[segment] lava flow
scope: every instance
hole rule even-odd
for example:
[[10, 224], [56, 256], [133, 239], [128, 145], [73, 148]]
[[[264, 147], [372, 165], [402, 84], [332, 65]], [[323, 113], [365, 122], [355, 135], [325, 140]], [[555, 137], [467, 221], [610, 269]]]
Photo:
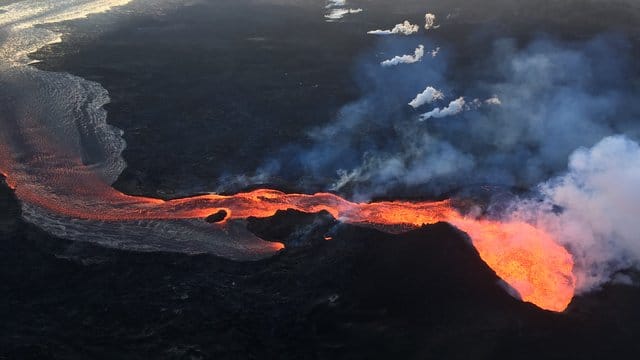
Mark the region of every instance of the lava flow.
[[[341, 221], [373, 227], [390, 233], [440, 222], [448, 222], [469, 235], [480, 256], [499, 276], [519, 293], [521, 299], [548, 310], [563, 311], [572, 299], [575, 288], [572, 256], [546, 233], [524, 222], [502, 222], [469, 218], [460, 214], [449, 201], [430, 202], [391, 201], [367, 203], [355, 203], [330, 193], [306, 194], [288, 194], [273, 190], [264, 189], [228, 196], [210, 194], [166, 201], [159, 199], [127, 195], [114, 189], [98, 168], [86, 165], [72, 152], [47, 139], [47, 130], [32, 125], [26, 138], [29, 142], [19, 148], [29, 148], [34, 155], [29, 156], [5, 149], [0, 141], [0, 170], [7, 174], [7, 181], [24, 203], [67, 218], [103, 222], [132, 222], [146, 220], [204, 219], [219, 212], [226, 215], [225, 221], [258, 217], [270, 217], [280, 210], [292, 209], [312, 213], [325, 210]], [[250, 246], [267, 255], [282, 248], [282, 244], [261, 241]], [[35, 129], [41, 132], [32, 135]]]
[[[288, 194], [273, 190], [263, 189], [227, 196], [211, 194], [166, 201], [152, 198], [128, 196], [108, 186], [96, 186], [102, 200], [88, 208], [77, 202], [75, 206], [67, 206], [62, 202], [47, 202], [46, 198], [33, 193], [22, 192], [19, 186], [16, 190], [19, 196], [49, 210], [69, 217], [101, 221], [180, 219], [204, 218], [223, 209], [227, 216], [225, 221], [253, 217], [270, 217], [280, 210], [292, 209], [312, 213], [324, 210], [343, 222], [366, 225], [390, 232], [441, 222], [449, 222], [468, 234], [481, 257], [505, 282], [518, 291], [522, 300], [530, 302], [541, 308], [554, 311], [563, 311], [572, 299], [575, 288], [575, 279], [572, 273], [573, 263], [571, 255], [544, 232], [526, 223], [520, 222], [500, 222], [467, 218], [456, 211], [449, 201], [429, 202], [392, 201], [388, 202], [360, 203], [351, 202], [331, 193], [320, 193], [312, 195]], [[282, 244], [270, 244], [278, 250]]]

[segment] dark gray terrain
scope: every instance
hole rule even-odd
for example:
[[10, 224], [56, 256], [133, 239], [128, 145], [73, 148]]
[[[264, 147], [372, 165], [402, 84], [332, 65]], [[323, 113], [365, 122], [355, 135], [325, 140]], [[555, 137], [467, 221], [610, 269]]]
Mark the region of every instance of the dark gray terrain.
[[[20, 203], [4, 181], [0, 181], [0, 355], [0, 359], [564, 359], [611, 359], [636, 357], [640, 350], [640, 288], [612, 283], [597, 291], [577, 296], [564, 313], [551, 313], [511, 297], [496, 274], [483, 262], [465, 234], [442, 222], [396, 236], [338, 222], [327, 213], [305, 214], [287, 210], [267, 219], [249, 219], [249, 230], [267, 240], [284, 242], [288, 248], [272, 258], [256, 262], [235, 262], [209, 255], [190, 256], [176, 253], [135, 253], [56, 238], [21, 219]], [[129, 165], [113, 187], [130, 194], [169, 198], [216, 190], [232, 192], [267, 183], [271, 187], [306, 192], [328, 189], [336, 170], [353, 159], [327, 165], [325, 177], [295, 155], [314, 145], [310, 130], [331, 122], [343, 106], [368, 94], [367, 66], [415, 45], [413, 40], [399, 39], [400, 45], [364, 34], [368, 30], [388, 26], [405, 19], [422, 24], [425, 9], [442, 15], [442, 29], [428, 39], [450, 49], [452, 89], [465, 82], [465, 74], [481, 71], [474, 60], [486, 53], [498, 38], [511, 37], [522, 48], [539, 36], [549, 36], [560, 41], [585, 41], [603, 33], [625, 38], [627, 56], [638, 54], [640, 7], [633, 2], [585, 1], [433, 1], [427, 9], [424, 1], [354, 1], [366, 11], [329, 24], [323, 18], [325, 2], [249, 1], [208, 0], [177, 8], [161, 16], [104, 14], [54, 26], [69, 30], [62, 43], [48, 46], [32, 55], [41, 69], [68, 72], [99, 83], [109, 91], [108, 121], [123, 130], [128, 147], [123, 155]], [[358, 149], [389, 142], [391, 127], [372, 124], [353, 142]], [[397, 186], [384, 197], [435, 198], [461, 192], [459, 187], [442, 192]], [[241, 179], [241, 175], [253, 176], [277, 158], [281, 167], [267, 178]], [[407, 109], [397, 108], [389, 118], [412, 116]], [[323, 240], [330, 230], [333, 240]], [[350, 187], [341, 194], [351, 196]]]

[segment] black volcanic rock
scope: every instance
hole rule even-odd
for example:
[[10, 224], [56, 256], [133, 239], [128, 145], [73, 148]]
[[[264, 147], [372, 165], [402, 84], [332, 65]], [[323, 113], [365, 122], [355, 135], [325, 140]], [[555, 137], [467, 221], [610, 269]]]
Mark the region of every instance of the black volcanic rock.
[[219, 211], [213, 214], [212, 214], [205, 218], [205, 221], [209, 223], [218, 223], [226, 219], [227, 215], [228, 215], [227, 211], [223, 210], [219, 210]]
[[298, 247], [308, 245], [317, 244], [325, 241], [330, 234], [332, 228], [336, 226], [338, 222], [331, 214], [326, 211], [322, 211], [315, 214], [310, 214], [290, 209], [277, 211], [273, 217], [267, 218], [258, 218], [252, 217], [248, 219], [248, 229], [260, 237], [266, 240], [282, 242], [288, 247]]
[[[337, 223], [325, 214], [278, 213], [271, 219], [250, 219], [251, 230], [267, 239], [286, 242], [289, 248], [269, 260], [241, 263], [206, 255], [193, 256], [171, 253], [134, 253], [55, 238], [20, 219], [20, 206], [11, 190], [0, 185], [0, 359], [563, 359], [599, 359], [636, 358], [640, 350], [640, 289], [612, 284], [595, 293], [577, 296], [565, 314], [549, 313], [509, 297], [492, 271], [480, 259], [466, 237], [447, 224], [437, 224], [398, 235]], [[212, 180], [226, 174], [251, 174], [285, 146], [286, 158], [298, 157], [286, 144], [309, 145], [308, 130], [336, 118], [339, 109], [370, 89], [350, 80], [354, 58], [379, 41], [364, 33], [394, 18], [421, 21], [425, 1], [367, 2], [366, 11], [346, 21], [325, 25], [323, 1], [307, 1], [312, 7], [284, 5], [284, 1], [199, 1], [155, 19], [124, 8], [129, 15], [118, 19], [118, 29], [108, 29], [110, 14], [92, 15], [89, 21], [66, 22], [65, 41], [42, 49], [32, 57], [44, 60], [38, 66], [52, 71], [67, 72], [101, 83], [109, 91], [108, 122], [125, 130], [127, 168], [114, 186], [124, 192], [165, 198], [212, 190]], [[527, 38], [532, 31], [566, 28], [571, 39], [611, 29], [610, 24], [636, 29], [638, 8], [629, 1], [528, 1], [503, 0], [486, 6], [477, 1], [446, 0], [434, 12], [443, 14], [452, 11], [445, 30], [430, 33], [436, 43], [459, 43], [459, 62], [472, 63], [492, 46], [485, 33], [495, 31], [502, 37]], [[303, 174], [304, 190], [325, 189], [336, 173], [328, 170], [325, 176]], [[376, 142], [374, 136], [391, 138], [388, 133], [365, 131], [358, 140]], [[480, 193], [470, 207], [496, 192]], [[416, 196], [414, 187], [393, 195]], [[465, 83], [467, 73], [449, 70]], [[486, 19], [492, 23], [483, 30], [476, 25]], [[323, 241], [326, 230], [334, 240]]]
[[0, 173], [0, 234], [6, 234], [14, 232], [17, 225], [20, 212], [20, 207], [13, 193], [8, 187], [3, 176]]

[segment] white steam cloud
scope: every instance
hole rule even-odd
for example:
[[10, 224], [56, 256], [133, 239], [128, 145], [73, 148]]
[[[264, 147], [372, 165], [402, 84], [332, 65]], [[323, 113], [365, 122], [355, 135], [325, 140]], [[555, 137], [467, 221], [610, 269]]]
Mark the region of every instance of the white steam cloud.
[[386, 35], [397, 34], [410, 35], [414, 33], [418, 32], [420, 26], [412, 24], [408, 21], [405, 20], [404, 22], [396, 25], [390, 30], [374, 30], [367, 32], [368, 34], [379, 35]]
[[395, 66], [401, 64], [410, 64], [415, 63], [422, 60], [424, 56], [424, 45], [420, 45], [416, 49], [413, 55], [408, 55], [396, 56], [392, 59], [386, 60], [380, 63], [381, 65], [386, 67], [391, 66]]
[[502, 103], [498, 96], [494, 96], [492, 97], [487, 99], [483, 102], [487, 105], [494, 105], [498, 106], [503, 104]]
[[[470, 157], [474, 166], [462, 167], [448, 174], [442, 172], [419, 186], [421, 190], [435, 195], [479, 184], [497, 184], [508, 187], [531, 188], [566, 169], [568, 157], [580, 146], [592, 146], [604, 137], [623, 132], [640, 140], [640, 105], [635, 100], [639, 93], [628, 71], [630, 62], [626, 45], [615, 37], [609, 36], [582, 42], [568, 43], [545, 39], [534, 40], [524, 47], [509, 39], [495, 42], [491, 52], [475, 65], [463, 76], [447, 79], [446, 60], [440, 56], [427, 64], [419, 63], [390, 71], [374, 66], [362, 67], [360, 74], [368, 90], [365, 96], [342, 107], [333, 121], [310, 132], [313, 143], [296, 147], [297, 158], [293, 161], [288, 160], [290, 152], [269, 160], [280, 164], [290, 175], [283, 175], [284, 170], [273, 171], [280, 176], [290, 176], [293, 180], [310, 172], [315, 176], [325, 176], [343, 168], [348, 174], [361, 167], [359, 171], [368, 181], [351, 181], [346, 188], [349, 193], [372, 197], [393, 192], [412, 192], [410, 174], [415, 169], [444, 168], [437, 158], [418, 158], [430, 150], [416, 152], [426, 146], [442, 149], [436, 141], [423, 142], [426, 135], [450, 145], [451, 158]], [[437, 89], [458, 92], [467, 101], [453, 124], [442, 121], [429, 121], [416, 126], [417, 117], [406, 110], [406, 104], [425, 88], [426, 84], [438, 84]], [[378, 181], [376, 162], [369, 160], [364, 164], [365, 154], [367, 159], [411, 158], [417, 161], [404, 162], [406, 174], [389, 181]], [[363, 140], [363, 133], [386, 135], [379, 138]], [[395, 46], [385, 45], [385, 51], [395, 51]], [[379, 164], [389, 164], [393, 162], [379, 160]]]
[[451, 101], [447, 107], [443, 108], [436, 108], [428, 112], [420, 115], [419, 121], [423, 121], [427, 120], [431, 118], [441, 118], [458, 114], [465, 110], [466, 101], [465, 101], [464, 97], [459, 97], [458, 99]]
[[591, 148], [582, 148], [575, 151], [570, 157], [567, 173], [542, 184], [539, 188], [544, 198], [543, 202], [523, 201], [516, 206], [516, 215], [536, 223], [555, 236], [557, 240], [565, 245], [575, 258], [579, 292], [592, 290], [609, 281], [619, 272], [640, 266], [640, 222], [638, 218], [640, 211], [640, 193], [638, 189], [640, 182], [640, 145], [624, 136], [611, 136], [605, 138]]
[[345, 15], [358, 13], [363, 11], [364, 10], [360, 8], [354, 9], [349, 8], [351, 9], [332, 9], [329, 13], [325, 15], [325, 18], [329, 21], [337, 20], [342, 19]]
[[421, 93], [417, 94], [415, 98], [408, 104], [414, 108], [417, 108], [423, 105], [428, 103], [432, 103], [433, 101], [440, 100], [444, 99], [444, 94], [440, 91], [433, 87], [429, 86]]

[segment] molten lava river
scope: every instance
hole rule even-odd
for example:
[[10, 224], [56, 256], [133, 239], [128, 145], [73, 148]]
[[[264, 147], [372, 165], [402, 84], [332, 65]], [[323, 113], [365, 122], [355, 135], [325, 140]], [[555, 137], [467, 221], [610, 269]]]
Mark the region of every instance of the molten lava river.
[[[8, 173], [8, 180], [21, 200], [50, 212], [74, 219], [90, 220], [105, 223], [126, 221], [188, 219], [202, 219], [221, 210], [226, 211], [227, 217], [222, 224], [206, 224], [212, 227], [224, 227], [226, 222], [251, 217], [269, 217], [279, 210], [293, 209], [311, 213], [325, 210], [341, 221], [381, 229], [417, 227], [442, 221], [450, 223], [468, 234], [483, 260], [505, 281], [518, 291], [522, 299], [548, 310], [563, 311], [571, 301], [574, 291], [573, 261], [571, 255], [544, 232], [526, 223], [520, 222], [501, 222], [465, 218], [451, 206], [450, 201], [429, 202], [392, 201], [368, 203], [353, 203], [331, 193], [321, 193], [310, 195], [285, 193], [273, 190], [262, 189], [229, 196], [211, 194], [167, 201], [151, 198], [130, 196], [117, 191], [90, 172], [73, 176], [64, 172], [55, 180], [57, 189], [64, 185], [65, 196], [48, 196], [46, 186], [20, 186], [20, 182]], [[269, 242], [261, 242], [263, 252], [268, 253], [280, 250], [285, 245]], [[77, 187], [79, 178], [90, 186]], [[76, 163], [80, 170], [84, 167]]]

